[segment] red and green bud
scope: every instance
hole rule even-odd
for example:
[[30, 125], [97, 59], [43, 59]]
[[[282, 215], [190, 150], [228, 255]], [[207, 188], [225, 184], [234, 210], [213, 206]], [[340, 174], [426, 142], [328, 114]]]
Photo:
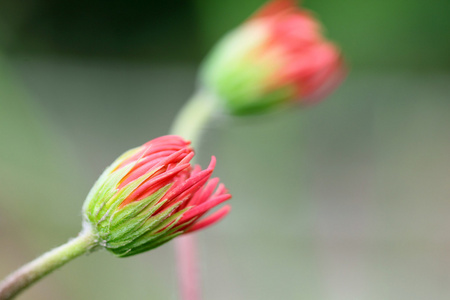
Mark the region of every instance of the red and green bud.
[[323, 37], [321, 27], [317, 20], [308, 12], [295, 6], [295, 1], [285, 0], [276, 0], [269, 3], [245, 23], [233, 31], [220, 41], [207, 59], [202, 69], [201, 80], [205, 87], [217, 96], [227, 109], [234, 114], [245, 114], [259, 112], [292, 103], [309, 104], [320, 100], [330, 92], [342, 81], [345, 76], [341, 55], [336, 46]]
[[103, 173], [90, 192], [84, 204], [83, 209], [85, 220], [92, 228], [98, 239], [99, 244], [120, 257], [131, 256], [157, 247], [179, 235], [201, 229], [218, 221], [228, 213], [230, 206], [224, 206], [216, 212], [205, 218], [201, 219], [210, 209], [231, 198], [222, 184], [218, 185], [219, 178], [209, 179], [215, 167], [215, 160], [213, 156], [207, 169], [203, 170], [198, 166], [192, 167], [190, 161], [195, 155], [188, 142], [177, 136], [164, 136], [148, 142], [140, 147], [130, 150], [122, 155], [108, 168]]

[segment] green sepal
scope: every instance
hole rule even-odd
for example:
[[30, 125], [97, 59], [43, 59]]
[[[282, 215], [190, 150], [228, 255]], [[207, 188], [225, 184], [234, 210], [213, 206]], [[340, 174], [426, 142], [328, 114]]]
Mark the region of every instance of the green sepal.
[[[182, 210], [173, 215], [168, 218], [167, 218], [157, 226], [152, 228], [152, 231], [148, 233], [151, 234], [155, 234], [159, 232], [160, 230], [164, 229], [164, 230], [160, 232], [166, 232], [168, 231], [176, 225], [183, 215], [188, 209], [189, 208], [186, 208]], [[167, 228], [164, 227], [168, 226], [167, 227]]]
[[284, 64], [278, 55], [271, 53], [265, 53], [264, 48], [268, 38], [267, 31], [264, 26], [254, 25], [241, 27], [225, 36], [210, 53], [202, 65], [200, 72], [200, 78], [202, 83], [223, 105], [227, 112], [233, 115], [240, 116], [263, 113], [280, 108], [291, 102], [296, 95], [296, 90], [293, 84], [287, 81], [278, 83], [278, 78]]
[[[133, 247], [141, 238], [149, 233], [154, 232], [154, 228], [156, 228], [165, 221], [168, 216], [182, 203], [180, 202], [171, 206], [155, 216], [149, 218], [143, 222], [140, 226], [141, 221], [126, 226], [127, 228], [123, 230], [117, 230], [111, 231], [110, 236], [107, 241], [107, 248], [117, 248], [125, 246], [129, 247]], [[174, 216], [179, 214], [177, 212]], [[154, 211], [157, 209], [151, 209]], [[126, 236], [126, 239], [123, 238]], [[171, 217], [167, 219], [171, 219]]]
[[116, 251], [112, 250], [113, 253], [117, 256], [122, 258], [131, 256], [142, 253], [147, 251], [158, 247], [162, 245], [176, 237], [182, 234], [184, 232], [178, 232], [171, 235], [167, 235], [161, 238], [155, 242], [143, 245], [136, 248], [125, 250], [127, 251]]
[[[166, 200], [151, 206], [149, 206], [135, 218], [130, 219], [126, 222], [122, 223], [119, 227], [112, 229], [109, 235], [106, 239], [110, 247], [119, 247], [125, 245], [129, 243], [140, 235], [142, 231], [148, 231], [150, 227], [154, 225], [155, 217], [151, 217], [152, 214], [165, 204]], [[123, 239], [126, 237], [126, 240]]]
[[178, 222], [174, 222], [173, 225], [168, 228], [154, 238], [139, 246], [135, 247], [131, 249], [127, 248], [124, 250], [115, 252], [116, 249], [112, 249], [114, 254], [115, 254], [119, 257], [126, 257], [138, 254], [158, 247], [169, 241], [174, 238], [184, 233], [184, 231], [178, 231], [182, 228], [187, 226], [196, 220], [195, 218], [187, 222], [175, 227], [172, 226]]
[[134, 154], [139, 148], [134, 148], [124, 153], [109, 166], [105, 170], [97, 180], [87, 196], [85, 201], [83, 205], [83, 211], [87, 214], [89, 219], [93, 216], [92, 212], [93, 212], [96, 205], [100, 200], [105, 199], [112, 197], [115, 192], [116, 187], [120, 181], [128, 172], [132, 166], [131, 164], [126, 170], [118, 170], [114, 172], [112, 171], [121, 163], [128, 157]]
[[175, 227], [173, 227], [178, 221], [174, 222], [172, 225], [162, 232], [156, 235], [153, 235], [153, 238], [149, 239], [144, 243], [134, 247], [130, 248], [129, 246], [121, 248], [115, 249], [108, 249], [112, 252], [119, 257], [126, 257], [138, 254], [158, 247], [169, 241], [174, 238], [184, 233], [184, 231], [178, 231], [182, 228], [187, 226], [196, 220], [195, 218], [187, 222]]
[[[169, 233], [170, 234], [174, 232], [182, 230], [180, 229], [183, 228], [188, 228], [190, 224], [194, 223], [198, 218], [199, 217], [195, 217], [193, 218], [189, 221], [179, 225], [180, 226], [177, 226], [171, 229]], [[186, 211], [190, 209], [191, 208], [186, 208]], [[184, 230], [183, 231], [184, 233]]]
[[117, 192], [117, 187], [125, 175], [130, 171], [132, 166], [129, 166], [118, 170], [110, 174], [106, 178], [104, 183], [98, 191], [94, 196], [95, 197], [91, 200], [91, 204], [88, 208], [88, 213], [89, 213], [92, 221], [98, 220], [98, 216], [100, 212], [107, 202], [112, 199]]
[[[122, 208], [114, 212], [110, 219], [110, 230], [114, 230], [119, 226], [130, 219], [135, 217], [142, 212], [145, 208], [153, 206], [156, 202], [160, 200], [170, 188], [172, 184], [168, 184], [151, 195], [141, 200], [132, 202], [126, 205]], [[145, 212], [144, 216], [148, 214]]]
[[126, 174], [129, 170], [128, 168], [124, 168], [110, 174], [108, 174], [108, 169], [103, 173], [99, 180], [100, 181], [101, 179], [102, 183], [97, 189], [97, 182], [91, 190], [86, 200], [87, 205], [84, 210], [89, 219], [93, 222], [98, 214], [99, 211], [102, 207], [107, 199], [111, 199], [117, 191], [117, 187], [120, 181]]
[[[148, 245], [151, 246], [151, 244], [158, 243], [160, 239], [164, 239], [166, 235], [174, 233], [173, 228], [178, 222], [181, 218], [183, 214], [188, 210], [185, 209], [167, 218], [155, 225], [150, 228], [140, 236], [131, 242], [120, 247], [113, 249], [109, 249], [115, 254], [121, 256], [126, 253], [130, 251], [134, 251], [134, 249], [139, 248], [144, 245]], [[180, 205], [178, 203], [177, 207]], [[162, 230], [160, 229], [165, 228]], [[173, 209], [170, 210], [173, 211]]]
[[[105, 225], [100, 223], [105, 221], [108, 217], [110, 217], [120, 204], [138, 187], [153, 174], [156, 170], [152, 171], [154, 172], [149, 172], [134, 180], [129, 183], [118, 191], [115, 195], [108, 199], [104, 199], [103, 203], [98, 206], [98, 211], [95, 211], [95, 218], [98, 227], [104, 227]], [[123, 176], [127, 175], [125, 173]]]

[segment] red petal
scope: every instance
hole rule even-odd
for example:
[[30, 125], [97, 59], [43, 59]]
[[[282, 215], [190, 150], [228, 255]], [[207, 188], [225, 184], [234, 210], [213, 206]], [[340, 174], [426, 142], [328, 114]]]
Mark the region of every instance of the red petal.
[[120, 208], [133, 201], [141, 199], [146, 197], [157, 190], [163, 187], [170, 182], [170, 180], [180, 172], [191, 166], [188, 164], [184, 164], [163, 173], [142, 184], [137, 188], [123, 201], [119, 207]]
[[218, 222], [219, 221], [223, 218], [230, 212], [231, 208], [228, 204], [209, 216], [197, 222], [186, 231], [184, 233], [188, 233], [196, 231], [204, 228]]
[[185, 222], [192, 218], [196, 216], [200, 216], [201, 215], [210, 209], [231, 198], [231, 195], [227, 194], [223, 195], [221, 195], [216, 197], [193, 208], [192, 208], [185, 213], [181, 219], [180, 222], [181, 223]]

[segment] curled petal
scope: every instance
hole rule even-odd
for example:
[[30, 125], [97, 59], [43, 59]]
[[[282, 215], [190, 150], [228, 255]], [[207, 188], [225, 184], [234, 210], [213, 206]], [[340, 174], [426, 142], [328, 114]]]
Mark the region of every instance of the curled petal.
[[216, 223], [222, 219], [230, 212], [231, 208], [229, 205], [226, 205], [221, 208], [207, 217], [202, 219], [194, 224], [194, 225], [188, 228], [185, 232], [188, 233], [203, 229], [204, 228], [212, 225]]

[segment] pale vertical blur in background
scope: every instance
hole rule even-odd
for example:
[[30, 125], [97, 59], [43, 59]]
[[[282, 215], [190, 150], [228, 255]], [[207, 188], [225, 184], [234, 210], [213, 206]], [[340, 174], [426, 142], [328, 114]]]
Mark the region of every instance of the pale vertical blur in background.
[[[218, 157], [216, 172], [234, 196], [232, 214], [218, 225], [200, 233], [204, 300], [252, 299], [323, 299], [327, 300], [450, 299], [450, 38], [450, 1], [406, 1], [306, 0], [304, 6], [314, 11], [326, 28], [327, 35], [341, 46], [351, 67], [348, 79], [340, 89], [317, 107], [245, 119], [222, 119], [210, 125], [197, 152], [203, 166], [212, 154]], [[0, 230], [0, 278], [46, 250], [64, 242], [79, 231], [82, 202], [95, 179], [114, 158], [127, 149], [167, 133], [173, 118], [195, 88], [196, 69], [201, 59], [220, 36], [241, 22], [262, 4], [262, 0], [190, 1], [94, 1], [8, 0], [0, 2]], [[21, 295], [18, 299], [177, 299], [173, 244], [169, 244], [150, 252], [121, 260], [104, 251], [77, 259]]]

